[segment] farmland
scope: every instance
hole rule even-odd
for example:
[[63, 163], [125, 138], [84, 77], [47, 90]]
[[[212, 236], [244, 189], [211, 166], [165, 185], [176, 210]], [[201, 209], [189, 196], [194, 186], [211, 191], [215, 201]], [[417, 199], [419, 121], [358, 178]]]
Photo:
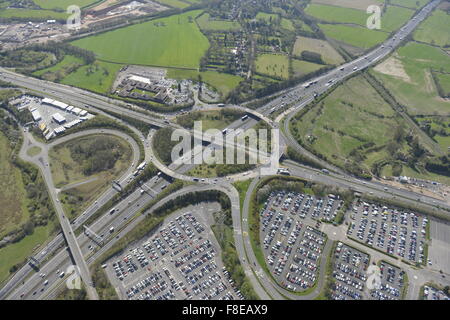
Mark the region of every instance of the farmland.
[[450, 46], [450, 16], [441, 10], [436, 10], [427, 20], [422, 23], [414, 34], [414, 39], [418, 41], [429, 43], [434, 45], [443, 46]]
[[64, 11], [71, 5], [75, 5], [80, 7], [81, 8], [91, 5], [95, 3], [101, 2], [103, 0], [49, 0], [33, 0], [33, 2], [43, 9], [48, 9], [52, 10], [55, 9], [64, 10]]
[[449, 102], [444, 100], [439, 97], [429, 68], [450, 72], [450, 57], [437, 48], [426, 45], [411, 42], [397, 50], [397, 57], [401, 64], [403, 76], [389, 74], [383, 70], [375, 68], [374, 73], [377, 77], [402, 105], [406, 106], [409, 114], [414, 115], [420, 114], [421, 115], [439, 114], [448, 115], [449, 111]]
[[386, 39], [388, 37], [388, 33], [398, 29], [411, 18], [414, 12], [412, 9], [389, 5], [381, 18], [381, 30], [371, 30], [366, 27], [369, 16], [366, 12], [367, 7], [363, 8], [357, 6], [353, 7], [350, 3], [345, 2], [342, 7], [334, 2], [330, 2], [330, 4], [321, 4], [322, 2], [314, 2], [306, 7], [305, 13], [315, 18], [320, 23], [319, 26], [327, 37], [337, 40], [355, 47], [366, 49], [372, 47]]
[[297, 56], [301, 55], [302, 51], [309, 51], [319, 53], [322, 57], [323, 61], [328, 64], [340, 64], [344, 62], [344, 60], [334, 48], [327, 42], [323, 40], [303, 37], [299, 36], [296, 40], [293, 50], [293, 55]]
[[[417, 9], [423, 6], [428, 2], [430, 2], [427, 0], [392, 0], [390, 1], [391, 5], [398, 5], [415, 9]], [[418, 4], [420, 5], [417, 5]]]
[[182, 9], [188, 7], [190, 4], [186, 2], [177, 0], [158, 0], [158, 2], [164, 5], [166, 5], [174, 8], [178, 8]]
[[217, 31], [238, 30], [242, 27], [240, 25], [238, 22], [232, 21], [222, 20], [212, 19], [210, 15], [208, 13], [204, 13], [196, 19], [197, 22], [201, 30]]
[[[365, 27], [369, 16], [366, 12], [366, 10], [359, 10], [335, 6], [310, 4], [306, 9], [305, 12], [310, 15], [320, 20], [328, 22], [354, 24]], [[410, 19], [414, 11], [410, 9], [393, 6], [388, 6], [386, 12], [382, 14], [381, 21], [381, 30], [390, 32], [400, 28], [404, 23]]]
[[398, 124], [394, 117], [394, 111], [363, 78], [359, 76], [351, 79], [333, 91], [330, 95], [299, 119], [293, 119], [291, 126], [294, 136], [305, 146], [326, 157], [326, 159], [340, 166], [344, 166], [349, 161], [357, 161], [368, 170], [374, 161], [385, 156], [383, 147], [393, 139], [393, 130]]
[[286, 79], [289, 78], [288, 57], [284, 55], [262, 54], [257, 58], [256, 63], [256, 68], [257, 72], [278, 78]]
[[0, 10], [0, 18], [33, 18], [42, 20], [49, 19], [55, 19], [64, 20], [68, 18], [70, 15], [64, 12], [59, 12], [48, 10], [21, 9], [11, 8], [7, 8], [9, 9]]
[[355, 24], [362, 26], [366, 26], [366, 22], [368, 16], [365, 11], [359, 10], [326, 5], [311, 4], [305, 9], [305, 13], [323, 21], [332, 22], [346, 23]]
[[202, 34], [194, 20], [202, 11], [190, 11], [183, 14], [176, 15], [139, 24], [92, 36], [72, 42], [73, 45], [95, 52], [100, 60], [118, 63], [129, 64], [136, 64], [154, 66], [188, 68], [195, 69], [199, 67], [199, 61], [209, 46], [207, 38]]
[[118, 64], [102, 62], [103, 61], [98, 61], [91, 65], [86, 65], [79, 68], [75, 71], [69, 74], [60, 81], [61, 83], [78, 87], [101, 93], [108, 93], [109, 90], [114, 82], [115, 76], [118, 71], [123, 65]]
[[450, 96], [450, 73], [437, 73], [436, 76], [438, 80], [441, 87], [442, 87], [443, 91], [446, 96]]
[[354, 27], [343, 25], [339, 25], [319, 24], [319, 26], [325, 34], [326, 36], [348, 44], [353, 46], [362, 48], [367, 49], [372, 47], [386, 40], [389, 34], [387, 33], [376, 30], [371, 30], [364, 27]]
[[356, 9], [365, 11], [370, 5], [376, 5], [383, 6], [384, 2], [384, 0], [360, 0], [356, 1], [352, 0], [337, 0], [339, 1], [333, 0], [312, 0], [311, 3], [316, 4], [333, 5], [341, 7], [348, 8]]
[[324, 67], [323, 65], [312, 63], [311, 62], [294, 59], [292, 61], [292, 65], [294, 76], [296, 76], [296, 77], [305, 75], [322, 68]]

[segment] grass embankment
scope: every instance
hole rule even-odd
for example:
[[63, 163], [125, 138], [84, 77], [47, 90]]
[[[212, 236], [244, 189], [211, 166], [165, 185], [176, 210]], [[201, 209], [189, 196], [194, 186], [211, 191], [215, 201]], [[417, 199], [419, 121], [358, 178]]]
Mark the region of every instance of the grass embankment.
[[[54, 211], [44, 181], [36, 167], [22, 161], [18, 157], [18, 153], [22, 145], [22, 138], [19, 128], [13, 120], [9, 118], [4, 110], [0, 110], [0, 203], [0, 240], [4, 240], [0, 249], [0, 283], [5, 280], [21, 266], [26, 263], [26, 259], [53, 234], [57, 231], [59, 226], [56, 222]], [[16, 91], [1, 91], [1, 100], [14, 96]], [[17, 118], [25, 118], [22, 113], [16, 112]], [[3, 101], [1, 107], [6, 107]]]
[[126, 141], [119, 137], [108, 135], [93, 135], [76, 139], [57, 146], [50, 151], [50, 163], [55, 186], [60, 187], [66, 187], [60, 195], [61, 201], [65, 208], [67, 213], [71, 219], [75, 218], [82, 210], [102, 193], [107, 188], [111, 185], [112, 181], [121, 176], [131, 166], [132, 151], [131, 147]]

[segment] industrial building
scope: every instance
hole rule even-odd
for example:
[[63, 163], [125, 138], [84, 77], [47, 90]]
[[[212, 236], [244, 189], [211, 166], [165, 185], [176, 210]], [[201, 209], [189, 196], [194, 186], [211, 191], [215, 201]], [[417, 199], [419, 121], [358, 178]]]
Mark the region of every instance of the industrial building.
[[66, 121], [65, 117], [64, 117], [58, 113], [54, 113], [52, 117], [53, 119], [56, 123], [61, 124], [65, 122], [66, 122]]
[[37, 109], [33, 110], [31, 112], [34, 122], [35, 120], [36, 122], [42, 120], [42, 116], [41, 115]]

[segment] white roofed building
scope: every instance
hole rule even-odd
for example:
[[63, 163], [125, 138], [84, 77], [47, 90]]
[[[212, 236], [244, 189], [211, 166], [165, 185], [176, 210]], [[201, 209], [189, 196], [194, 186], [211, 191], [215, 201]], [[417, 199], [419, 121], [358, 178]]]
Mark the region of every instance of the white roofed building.
[[58, 123], [59, 124], [61, 124], [65, 122], [66, 121], [65, 117], [64, 117], [58, 113], [54, 113], [52, 117], [54, 121]]
[[34, 121], [38, 121], [42, 120], [42, 117], [38, 110], [37, 111], [36, 109], [31, 112], [31, 113], [34, 120]]

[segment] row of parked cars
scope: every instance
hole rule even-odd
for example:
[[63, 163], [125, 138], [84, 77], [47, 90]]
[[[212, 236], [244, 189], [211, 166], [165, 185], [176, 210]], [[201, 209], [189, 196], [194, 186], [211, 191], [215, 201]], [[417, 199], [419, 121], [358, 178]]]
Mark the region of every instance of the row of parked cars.
[[119, 281], [128, 276], [127, 282], [122, 282], [126, 296], [130, 299], [150, 299], [154, 300], [169, 299], [238, 299], [243, 298], [242, 294], [236, 289], [232, 280], [226, 270], [222, 270], [218, 267], [220, 255], [218, 255], [217, 249], [212, 240], [206, 232], [204, 227], [193, 213], [189, 212], [179, 215], [168, 221], [156, 232], [149, 238], [144, 240], [141, 245], [131, 249], [120, 259], [112, 264]]
[[425, 242], [427, 225], [429, 222], [427, 217], [414, 213], [406, 212], [374, 204], [370, 204], [365, 202], [358, 202], [354, 205], [351, 217], [352, 221], [348, 230], [348, 235], [371, 246], [378, 248], [392, 255], [396, 255], [415, 263], [421, 263], [426, 260], [425, 253]]
[[295, 291], [302, 291], [313, 286], [317, 279], [319, 259], [325, 244], [326, 238], [325, 234], [310, 226], [309, 224], [314, 222], [310, 217], [306, 220], [297, 213], [304, 199], [307, 206], [309, 198], [305, 200], [305, 195], [299, 193], [279, 191], [280, 192], [272, 192], [262, 209], [260, 223], [261, 227], [260, 232], [263, 243], [264, 254], [270, 270], [281, 285], [290, 290]]
[[336, 300], [359, 300], [363, 299], [363, 292], [365, 288], [367, 277], [366, 271], [370, 262], [370, 258], [368, 254], [362, 252], [341, 242], [338, 242], [334, 254], [333, 272], [332, 274], [336, 281], [334, 287], [333, 286], [332, 298]]

